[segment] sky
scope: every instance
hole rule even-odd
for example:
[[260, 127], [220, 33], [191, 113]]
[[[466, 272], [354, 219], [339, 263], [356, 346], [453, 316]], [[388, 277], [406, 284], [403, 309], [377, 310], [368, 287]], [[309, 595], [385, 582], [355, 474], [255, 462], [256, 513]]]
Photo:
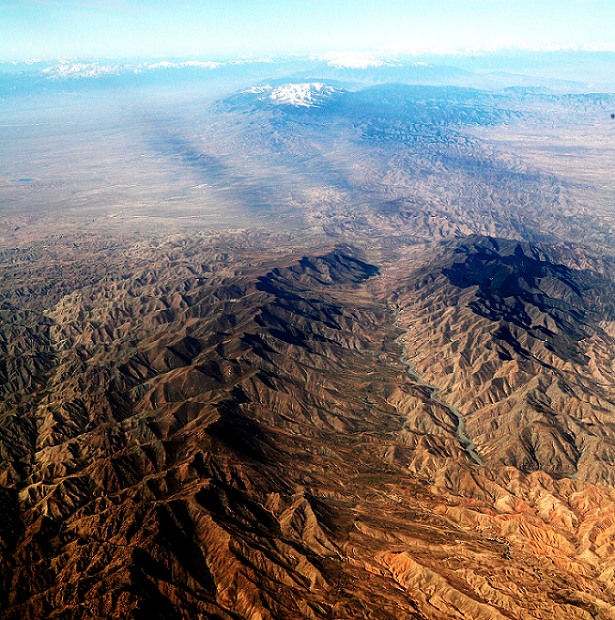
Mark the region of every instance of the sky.
[[0, 0], [0, 60], [23, 60], [37, 58], [191, 57], [218, 59], [247, 56], [323, 53], [348, 50], [402, 53], [490, 50], [502, 48], [542, 49], [615, 49], [615, 0], [80, 0]]

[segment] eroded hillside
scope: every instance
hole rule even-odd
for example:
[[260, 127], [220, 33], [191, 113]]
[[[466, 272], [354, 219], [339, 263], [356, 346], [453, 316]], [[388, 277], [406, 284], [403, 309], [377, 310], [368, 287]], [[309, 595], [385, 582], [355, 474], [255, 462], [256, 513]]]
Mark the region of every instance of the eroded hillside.
[[386, 261], [346, 245], [323, 247], [306, 255], [246, 234], [112, 241], [91, 237], [78, 250], [61, 239], [52, 247], [4, 253], [2, 424], [2, 572], [5, 618], [488, 618], [613, 618], [615, 613], [611, 548], [614, 533], [610, 417], [612, 413], [612, 307], [604, 299], [605, 275], [563, 264], [536, 247], [484, 238], [441, 245], [423, 255]]

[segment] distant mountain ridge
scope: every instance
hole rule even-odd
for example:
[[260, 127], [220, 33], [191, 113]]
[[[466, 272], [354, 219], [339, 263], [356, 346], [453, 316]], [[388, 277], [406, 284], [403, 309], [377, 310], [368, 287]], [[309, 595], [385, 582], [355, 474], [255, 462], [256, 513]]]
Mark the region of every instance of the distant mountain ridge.
[[0, 95], [12, 92], [35, 92], [47, 89], [87, 89], [92, 87], [91, 80], [100, 80], [109, 88], [131, 85], [141, 87], [154, 84], [190, 82], [224, 76], [240, 79], [259, 76], [263, 79], [277, 73], [296, 81], [308, 75], [317, 76], [322, 80], [334, 80], [364, 85], [391, 83], [475, 86], [492, 90], [515, 86], [528, 88], [540, 87], [558, 91], [588, 92], [598, 90], [615, 93], [615, 84], [607, 78], [615, 66], [615, 54], [606, 52], [524, 52], [512, 53], [490, 53], [381, 57], [376, 54], [325, 55], [320, 57], [218, 59], [214, 58], [98, 59], [38, 60], [0, 63]]

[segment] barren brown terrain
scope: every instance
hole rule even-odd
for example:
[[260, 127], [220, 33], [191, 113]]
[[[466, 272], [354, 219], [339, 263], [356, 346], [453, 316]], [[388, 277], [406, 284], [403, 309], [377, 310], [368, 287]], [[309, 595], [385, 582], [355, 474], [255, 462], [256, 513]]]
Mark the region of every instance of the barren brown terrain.
[[[21, 132], [12, 169], [3, 171], [0, 261], [0, 617], [8, 619], [197, 618], [240, 619], [615, 619], [615, 307], [612, 148], [598, 137], [605, 101], [498, 98], [461, 90], [383, 90], [340, 94], [336, 107], [285, 111], [266, 108], [239, 92], [186, 124], [201, 100], [142, 123], [111, 123], [93, 137], [88, 125], [71, 152], [61, 152], [34, 181], [27, 181], [28, 149], [44, 147], [44, 136]], [[584, 151], [584, 164], [567, 165], [560, 143], [549, 138], [555, 122], [570, 129], [560, 140]], [[65, 145], [71, 132], [60, 122], [49, 129]], [[105, 159], [97, 159], [94, 139], [106, 145]], [[146, 175], [134, 184], [128, 181], [136, 168]], [[82, 148], [93, 151], [85, 163], [78, 156]]]

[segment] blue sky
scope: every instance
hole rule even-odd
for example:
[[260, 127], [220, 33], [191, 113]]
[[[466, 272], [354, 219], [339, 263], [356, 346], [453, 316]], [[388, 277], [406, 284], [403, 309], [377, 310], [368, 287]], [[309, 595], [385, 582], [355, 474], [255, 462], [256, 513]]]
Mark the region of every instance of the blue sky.
[[215, 58], [231, 56], [358, 50], [429, 51], [506, 48], [584, 48], [615, 49], [615, 0], [228, 0], [0, 0], [0, 60], [19, 60], [34, 58], [150, 56], [184, 56]]

